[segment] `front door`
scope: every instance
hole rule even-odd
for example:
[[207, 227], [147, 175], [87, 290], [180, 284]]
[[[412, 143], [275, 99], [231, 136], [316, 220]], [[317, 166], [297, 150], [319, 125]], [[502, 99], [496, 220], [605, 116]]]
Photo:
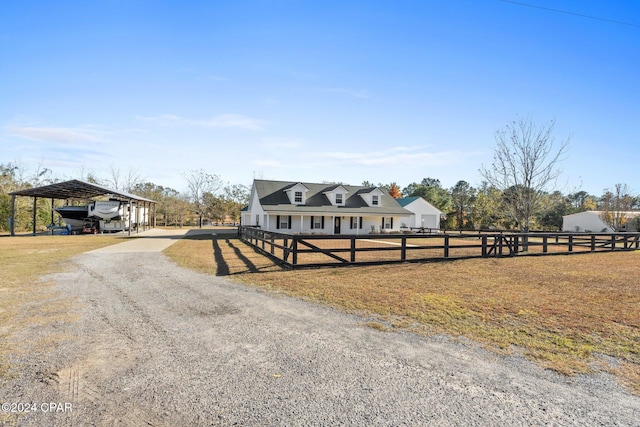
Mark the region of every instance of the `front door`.
[[335, 217], [334, 222], [334, 234], [340, 234], [341, 228], [341, 218], [339, 217]]

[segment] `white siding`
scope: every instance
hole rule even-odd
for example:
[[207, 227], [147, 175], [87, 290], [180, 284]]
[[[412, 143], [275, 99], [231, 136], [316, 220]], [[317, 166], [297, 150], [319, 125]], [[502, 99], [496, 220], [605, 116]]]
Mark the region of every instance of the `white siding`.
[[408, 226], [415, 228], [421, 227], [438, 229], [440, 226], [440, 217], [442, 213], [441, 211], [422, 198], [418, 198], [404, 207], [414, 214], [408, 219]]
[[243, 212], [242, 219], [243, 225], [250, 226], [260, 225], [262, 228], [266, 227], [266, 221], [260, 221], [259, 225], [256, 222], [258, 218], [266, 218], [265, 212], [262, 208], [260, 204], [258, 195], [254, 188], [252, 192], [247, 212]]
[[420, 224], [416, 226], [427, 228], [436, 228], [436, 229], [440, 227], [440, 222], [439, 215], [429, 214], [421, 214]]
[[598, 233], [603, 231], [608, 232], [614, 231], [605, 223], [604, 223], [600, 217], [600, 213], [596, 211], [587, 211], [571, 215], [563, 216], [563, 231], [574, 232], [593, 232]]

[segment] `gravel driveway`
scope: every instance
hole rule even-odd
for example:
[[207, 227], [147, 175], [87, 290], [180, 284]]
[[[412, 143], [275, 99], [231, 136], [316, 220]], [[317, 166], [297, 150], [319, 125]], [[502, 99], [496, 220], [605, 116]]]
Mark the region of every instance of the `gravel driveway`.
[[[227, 280], [182, 269], [171, 262], [159, 251], [180, 236], [164, 236], [160, 230], [152, 230], [145, 239], [137, 239], [75, 257], [71, 271], [53, 276], [58, 295], [49, 298], [75, 298], [76, 322], [56, 322], [34, 327], [12, 336], [26, 351], [15, 356], [13, 378], [0, 384], [1, 402], [35, 402], [35, 412], [3, 415], [4, 425], [117, 426], [303, 426], [403, 426], [430, 425], [457, 426], [516, 425], [635, 426], [640, 425], [640, 399], [620, 388], [610, 376], [599, 375], [569, 378], [546, 371], [520, 357], [505, 357], [488, 352], [473, 343], [453, 341], [445, 337], [423, 337], [407, 333], [380, 332], [365, 326], [367, 320], [313, 304], [235, 284]], [[49, 337], [59, 343], [46, 351], [40, 347]]]

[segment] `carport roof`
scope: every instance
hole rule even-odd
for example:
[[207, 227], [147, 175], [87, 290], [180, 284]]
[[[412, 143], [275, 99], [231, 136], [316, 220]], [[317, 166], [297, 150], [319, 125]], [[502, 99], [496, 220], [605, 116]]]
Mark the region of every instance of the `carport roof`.
[[21, 190], [9, 193], [11, 195], [26, 196], [42, 198], [61, 199], [75, 199], [86, 200], [94, 197], [108, 195], [112, 198], [122, 201], [126, 201], [133, 200], [137, 201], [155, 203], [155, 201], [125, 192], [78, 180], [70, 180], [45, 186]]

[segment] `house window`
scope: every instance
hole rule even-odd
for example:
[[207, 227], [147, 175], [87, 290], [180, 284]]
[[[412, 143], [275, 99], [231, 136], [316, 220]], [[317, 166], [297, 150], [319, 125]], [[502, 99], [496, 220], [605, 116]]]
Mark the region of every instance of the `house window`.
[[383, 217], [382, 219], [382, 223], [381, 225], [382, 229], [392, 229], [393, 227], [393, 217]]
[[343, 195], [341, 194], [336, 194], [335, 196], [335, 200], [336, 204], [343, 204]]
[[259, 226], [260, 224], [260, 216], [258, 213], [256, 216], [256, 226]]
[[350, 220], [350, 229], [362, 229], [363, 222], [362, 217], [351, 217]]
[[294, 197], [295, 204], [296, 203], [302, 203], [302, 192], [300, 191], [296, 191]]
[[316, 229], [322, 229], [323, 227], [323, 218], [325, 217], [319, 216], [314, 216], [313, 219], [313, 228]]
[[291, 216], [282, 215], [278, 215], [276, 218], [276, 228], [279, 229], [287, 229], [291, 228]]
[[372, 195], [372, 205], [376, 205], [375, 206], [379, 205], [379, 196], [377, 195]]

